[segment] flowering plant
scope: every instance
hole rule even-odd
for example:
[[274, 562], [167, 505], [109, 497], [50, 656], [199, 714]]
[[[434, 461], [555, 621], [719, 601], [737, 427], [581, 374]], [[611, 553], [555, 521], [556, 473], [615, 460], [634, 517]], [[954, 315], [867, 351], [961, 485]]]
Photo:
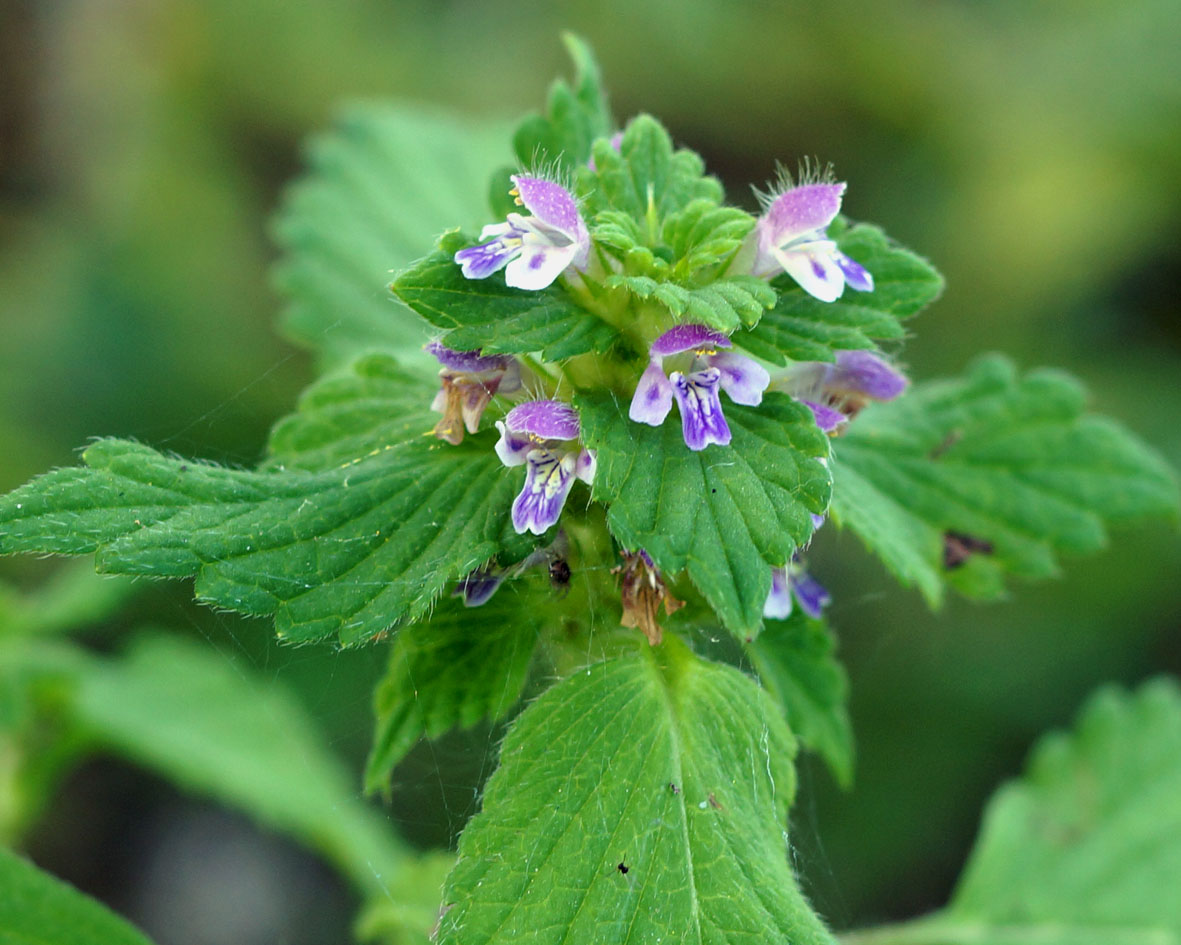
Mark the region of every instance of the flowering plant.
[[[274, 430], [265, 461], [250, 471], [181, 460], [129, 441], [99, 440], [85, 452], [85, 467], [50, 472], [0, 502], [0, 550], [95, 555], [102, 571], [195, 579], [200, 600], [245, 614], [273, 616], [282, 641], [390, 642], [390, 670], [377, 695], [377, 732], [365, 783], [380, 792], [414, 742], [456, 726], [514, 718], [478, 814], [465, 829], [430, 924], [400, 906], [394, 882], [383, 885], [374, 927], [419, 941], [432, 923], [438, 942], [833, 941], [798, 888], [783, 840], [799, 749], [817, 752], [844, 785], [853, 777], [853, 741], [826, 608], [844, 594], [805, 560], [817, 531], [850, 530], [900, 579], [936, 606], [950, 587], [976, 599], [1003, 595], [1007, 577], [1053, 574], [1059, 553], [1092, 551], [1105, 541], [1105, 525], [1170, 511], [1177, 501], [1171, 473], [1153, 452], [1118, 427], [1085, 414], [1078, 385], [1053, 371], [1021, 374], [1003, 357], [982, 358], [962, 378], [912, 384], [900, 355], [907, 321], [939, 297], [943, 280], [925, 259], [843, 214], [847, 184], [807, 161], [796, 178], [782, 170], [755, 214], [725, 202], [721, 184], [651, 116], [614, 121], [588, 49], [570, 38], [578, 80], [555, 85], [546, 112], [526, 119], [513, 138], [518, 164], [494, 174], [493, 207], [479, 231], [447, 230], [434, 251], [401, 270], [368, 328], [358, 301], [324, 320], [362, 339]], [[408, 854], [397, 867], [411, 875], [423, 865]], [[522, 695], [545, 690], [517, 715]], [[330, 361], [328, 329], [315, 336]]]

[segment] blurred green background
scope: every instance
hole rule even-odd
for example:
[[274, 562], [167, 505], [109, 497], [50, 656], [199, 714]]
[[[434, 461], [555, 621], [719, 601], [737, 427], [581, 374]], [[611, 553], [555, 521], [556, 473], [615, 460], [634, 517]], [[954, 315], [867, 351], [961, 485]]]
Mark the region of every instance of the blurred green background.
[[[247, 466], [258, 460], [267, 429], [312, 377], [311, 359], [277, 336], [268, 224], [285, 182], [300, 170], [300, 144], [348, 99], [393, 97], [511, 118], [540, 105], [551, 77], [568, 69], [557, 32], [573, 28], [596, 47], [619, 119], [644, 109], [665, 120], [678, 143], [698, 149], [736, 202], [754, 205], [748, 186], [811, 154], [832, 163], [850, 186], [844, 209], [931, 258], [949, 279], [945, 297], [915, 322], [903, 359], [916, 379], [958, 372], [976, 351], [1003, 349], [1025, 366], [1058, 364], [1084, 379], [1096, 404], [1181, 463], [1180, 325], [1174, 300], [1181, 267], [1181, 9], [1171, 0], [1061, 0], [979, 3], [860, 0], [838, 5], [697, 0], [548, 4], [278, 0], [9, 0], [0, 14], [0, 488], [9, 489], [51, 466], [71, 463], [89, 435], [124, 435], [179, 453]], [[973, 836], [981, 804], [1044, 728], [1066, 723], [1095, 684], [1181, 670], [1181, 549], [1170, 524], [1116, 536], [1109, 553], [1070, 564], [1062, 581], [1014, 590], [1013, 601], [988, 607], [953, 601], [937, 616], [896, 585], [850, 536], [826, 529], [814, 546], [812, 571], [835, 592], [831, 616], [849, 669], [860, 762], [854, 791], [842, 795], [817, 763], [806, 762], [792, 830], [796, 861], [815, 904], [837, 928], [916, 913], [943, 903]], [[144, 893], [147, 827], [179, 809], [182, 835], [199, 816], [161, 785], [100, 764], [72, 778], [32, 845], [48, 865], [131, 912], [165, 943], [185, 941], [143, 902], [182, 894], [165, 882]], [[156, 585], [139, 595], [132, 613], [95, 633], [95, 646], [112, 647], [139, 618], [167, 621], [295, 686], [329, 730], [334, 746], [359, 763], [367, 746], [369, 691], [384, 654], [277, 649], [264, 622], [246, 622], [193, 608], [187, 588]], [[403, 769], [411, 794], [392, 813], [421, 842], [447, 842], [473, 808], [486, 751], [460, 739], [412, 757]], [[51, 570], [46, 562], [4, 562], [9, 579], [32, 585]], [[82, 822], [115, 847], [77, 839]]]

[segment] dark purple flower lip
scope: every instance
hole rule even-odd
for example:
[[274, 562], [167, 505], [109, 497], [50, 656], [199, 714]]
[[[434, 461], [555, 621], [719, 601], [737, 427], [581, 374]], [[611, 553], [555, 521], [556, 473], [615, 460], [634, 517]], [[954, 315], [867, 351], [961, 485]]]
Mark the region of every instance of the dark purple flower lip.
[[651, 344], [650, 353], [655, 357], [662, 357], [674, 355], [686, 351], [699, 349], [730, 348], [731, 342], [727, 336], [702, 325], [694, 324], [684, 324], [675, 326], [662, 334]]
[[543, 439], [564, 440], [573, 440], [579, 436], [580, 428], [578, 413], [571, 405], [558, 400], [546, 399], [522, 403], [510, 410], [505, 419], [505, 424], [508, 430], [514, 433], [523, 433]]

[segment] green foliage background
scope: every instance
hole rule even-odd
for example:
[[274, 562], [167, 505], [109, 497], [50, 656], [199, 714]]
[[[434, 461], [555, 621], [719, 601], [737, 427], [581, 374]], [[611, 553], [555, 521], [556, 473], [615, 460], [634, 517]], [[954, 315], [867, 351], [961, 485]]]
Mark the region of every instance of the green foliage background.
[[[300, 169], [300, 140], [328, 124], [342, 100], [393, 97], [512, 119], [537, 106], [552, 75], [567, 70], [557, 30], [572, 27], [596, 47], [618, 115], [655, 113], [748, 205], [744, 181], [770, 178], [774, 163], [818, 154], [850, 182], [845, 211], [880, 223], [904, 244], [930, 256], [947, 277], [947, 293], [914, 323], [904, 357], [915, 378], [958, 373], [975, 352], [1000, 347], [1026, 368], [1049, 363], [1079, 375], [1098, 404], [1181, 465], [1181, 387], [1176, 380], [1181, 333], [1171, 295], [1181, 268], [1181, 83], [1175, 66], [1176, 13], [1166, 0], [959, 4], [859, 0], [839, 7], [695, 0], [550, 5], [456, 2], [281, 3], [277, 0], [52, 5], [26, 0], [0, 14], [0, 239], [0, 488], [6, 491], [51, 466], [72, 464], [89, 435], [133, 437], [162, 449], [250, 466], [258, 460], [272, 419], [288, 411], [312, 374], [309, 359], [274, 333], [279, 303], [267, 280], [275, 252], [266, 232], [283, 184]], [[820, 764], [804, 764], [792, 835], [808, 894], [837, 929], [941, 905], [976, 829], [981, 803], [1045, 728], [1066, 723], [1095, 684], [1181, 670], [1181, 553], [1173, 529], [1163, 525], [1117, 536], [1113, 552], [1067, 564], [1064, 580], [1017, 589], [1013, 601], [982, 607], [954, 599], [932, 616], [916, 592], [902, 592], [851, 536], [826, 529], [813, 548], [812, 569], [837, 597], [829, 614], [849, 669], [858, 758], [853, 792], [840, 793]], [[181, 624], [294, 685], [358, 768], [370, 734], [368, 691], [384, 664], [383, 653], [276, 649], [268, 627], [192, 609], [186, 589], [152, 588], [126, 621], [163, 608]], [[404, 825], [413, 840], [445, 841], [472, 797], [470, 789], [439, 816]], [[6, 560], [5, 575], [33, 586], [53, 565]], [[406, 805], [442, 805], [438, 793], [425, 789]], [[119, 639], [120, 622], [95, 637], [100, 646]], [[411, 755], [406, 780], [433, 763]]]

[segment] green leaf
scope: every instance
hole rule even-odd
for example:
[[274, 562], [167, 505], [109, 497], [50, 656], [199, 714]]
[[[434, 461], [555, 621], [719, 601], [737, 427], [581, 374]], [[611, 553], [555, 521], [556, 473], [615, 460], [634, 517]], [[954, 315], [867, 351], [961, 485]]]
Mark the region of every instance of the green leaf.
[[273, 229], [284, 256], [276, 270], [276, 281], [290, 301], [282, 322], [288, 337], [314, 350], [328, 365], [338, 364], [369, 348], [415, 357], [427, 336], [418, 320], [386, 292], [390, 272], [421, 256], [444, 229], [457, 226], [477, 228], [488, 221], [484, 193], [489, 174], [508, 157], [504, 143], [509, 132], [505, 125], [413, 106], [360, 105], [349, 108], [333, 130], [313, 140], [309, 149], [310, 172], [290, 189]]
[[[905, 585], [917, 585], [931, 604], [939, 603], [945, 580], [972, 596], [988, 597], [1002, 594], [1004, 573], [1039, 579], [1057, 573], [1059, 553], [1092, 553], [1106, 545], [1106, 525], [1176, 512], [1177, 485], [1167, 465], [1153, 452], [1113, 422], [1084, 414], [1084, 393], [1076, 382], [1055, 371], [1037, 370], [1021, 378], [1009, 361], [994, 355], [976, 362], [965, 378], [920, 384], [895, 402], [868, 407], [834, 443], [834, 516], [840, 525], [851, 527]], [[945, 558], [945, 543], [961, 546], [983, 541], [963, 564]]]
[[788, 619], [768, 621], [757, 639], [746, 645], [746, 652], [763, 685], [779, 705], [790, 728], [804, 746], [819, 753], [829, 765], [837, 781], [846, 788], [852, 784], [854, 757], [853, 731], [847, 708], [848, 681], [843, 668], [835, 656], [835, 638], [823, 621], [809, 619], [797, 607]]
[[904, 925], [851, 934], [846, 941], [866, 945], [968, 945], [1175, 945], [1181, 941], [1181, 778], [1181, 693], [1173, 679], [1159, 679], [1130, 694], [1114, 689], [1103, 690], [1086, 705], [1073, 733], [1051, 735], [1039, 742], [1024, 778], [1003, 787], [990, 801], [976, 846], [949, 907], [933, 915]]
[[419, 618], [448, 584], [494, 556], [505, 541], [521, 541], [506, 533], [508, 512], [520, 479], [503, 468], [491, 448], [491, 435], [483, 434], [455, 447], [424, 439], [402, 444], [343, 466], [319, 472], [253, 472], [170, 458], [133, 442], [100, 440], [83, 454], [88, 467], [54, 470], [0, 500], [0, 552], [81, 554], [96, 551], [100, 571], [163, 577], [196, 577], [196, 596], [209, 603], [251, 615], [274, 615], [279, 636], [290, 641], [308, 641], [338, 634], [346, 644], [368, 639], [401, 621]]
[[660, 232], [656, 222], [684, 208], [694, 200], [706, 200], [716, 205], [722, 199], [722, 189], [716, 178], [704, 176], [704, 164], [696, 153], [684, 149], [674, 151], [668, 133], [657, 120], [647, 115], [640, 115], [629, 122], [618, 151], [607, 141], [597, 142], [594, 151], [596, 188], [586, 196], [586, 205], [591, 215], [610, 208], [628, 214], [643, 225], [654, 241]]
[[522, 714], [503, 743], [500, 767], [486, 785], [482, 810], [460, 836], [458, 860], [445, 889], [438, 945], [558, 945], [565, 942], [703, 942], [718, 943], [791, 942], [795, 945], [817, 945], [833, 941], [798, 890], [787, 859], [784, 819], [794, 790], [793, 739], [774, 706], [756, 684], [733, 668], [701, 661], [672, 639], [653, 651], [597, 664], [555, 685]]
[[429, 621], [401, 629], [393, 640], [388, 671], [375, 693], [377, 729], [365, 776], [367, 791], [377, 791], [387, 787], [391, 771], [421, 737], [436, 738], [452, 728], [469, 728], [481, 720], [500, 721], [516, 703], [525, 685], [539, 630], [536, 610], [521, 602], [515, 586], [502, 588], [492, 600], [477, 608], [466, 608], [455, 598], [441, 604]]
[[279, 421], [271, 432], [265, 469], [289, 468], [316, 471], [331, 469], [395, 445], [418, 439], [432, 430], [439, 416], [428, 409], [435, 395], [438, 381], [427, 383], [387, 355], [375, 354], [358, 359], [346, 369], [318, 381], [301, 396], [297, 412]]
[[741, 325], [756, 324], [763, 312], [775, 302], [775, 291], [763, 281], [747, 276], [729, 277], [695, 288], [642, 275], [634, 276], [617, 274], [605, 278], [604, 283], [608, 288], [622, 289], [641, 299], [652, 299], [667, 308], [673, 316], [683, 321], [706, 325], [724, 333], [732, 332]]
[[629, 421], [626, 406], [609, 395], [587, 393], [578, 398], [584, 441], [598, 452], [593, 496], [608, 505], [608, 525], [625, 549], [644, 548], [666, 574], [674, 574], [684, 569], [726, 626], [740, 637], [757, 635], [770, 585], [770, 566], [785, 564], [795, 549], [807, 541], [813, 528], [809, 513], [825, 511], [830, 495], [830, 477], [824, 464], [829, 442], [817, 427], [808, 408], [779, 393], [768, 394], [758, 409], [725, 403], [725, 414], [733, 436], [732, 445], [692, 452], [684, 444], [680, 422], [672, 415], [658, 428]]
[[138, 930], [99, 903], [11, 852], [0, 847], [0, 943], [6, 945], [151, 945], [150, 940]]
[[818, 301], [785, 276], [775, 281], [780, 298], [753, 328], [734, 337], [736, 343], [771, 362], [782, 365], [789, 361], [834, 361], [836, 349], [875, 349], [877, 341], [902, 338], [906, 333], [900, 321], [913, 316], [939, 296], [945, 283], [937, 271], [920, 257], [896, 245], [877, 227], [863, 223], [841, 230], [839, 221], [832, 232], [841, 250], [871, 272], [875, 285], [873, 293], [862, 293], [849, 289], [834, 303]]
[[355, 924], [355, 934], [360, 941], [378, 941], [385, 945], [431, 945], [431, 931], [438, 921], [440, 893], [447, 875], [455, 863], [455, 855], [449, 851], [430, 851], [418, 857], [399, 872], [387, 895], [374, 898], [368, 902]]
[[456, 234], [451, 234], [440, 243], [441, 249], [398, 275], [390, 287], [395, 294], [434, 327], [444, 330], [443, 343], [456, 350], [482, 350], [485, 354], [541, 351], [546, 360], [559, 360], [592, 351], [606, 351], [618, 336], [613, 328], [575, 303], [559, 284], [535, 292], [507, 287], [501, 274], [478, 280], [467, 279], [454, 261], [454, 252], [471, 242]]
[[591, 145], [595, 139], [610, 134], [613, 122], [602, 85], [600, 69], [588, 44], [574, 33], [564, 33], [562, 38], [576, 69], [574, 88], [559, 78], [550, 87], [545, 115], [535, 114], [526, 118], [513, 136], [514, 151], [523, 166], [532, 167], [540, 163], [549, 163], [566, 170], [586, 164], [591, 154]]
[[297, 837], [341, 867], [362, 890], [381, 895], [407, 857], [382, 814], [359, 799], [350, 771], [325, 746], [324, 737], [300, 704], [274, 679], [263, 680], [203, 645], [171, 637], [155, 636], [140, 639], [122, 659], [88, 659], [77, 673], [69, 708], [95, 742], [161, 774], [173, 783], [245, 811], [265, 825]]
[[663, 228], [663, 238], [677, 261], [676, 274], [681, 277], [687, 277], [701, 268], [719, 263], [736, 252], [749, 232], [754, 228], [755, 220], [750, 214], [736, 207], [720, 206], [712, 199], [693, 200], [680, 211], [666, 217]]

